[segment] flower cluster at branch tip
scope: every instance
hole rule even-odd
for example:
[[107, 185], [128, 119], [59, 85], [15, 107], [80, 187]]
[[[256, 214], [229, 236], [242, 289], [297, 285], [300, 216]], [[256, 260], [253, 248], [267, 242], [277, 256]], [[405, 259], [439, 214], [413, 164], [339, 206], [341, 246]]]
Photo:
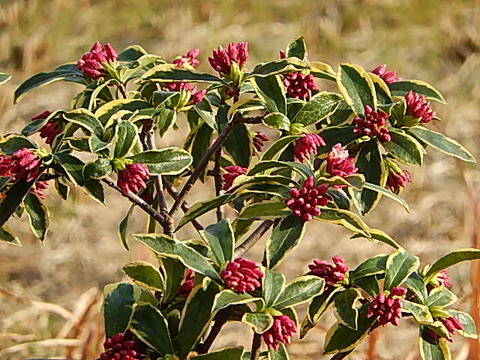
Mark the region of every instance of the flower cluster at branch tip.
[[187, 268], [185, 272], [183, 283], [181, 285], [178, 294], [180, 297], [187, 298], [192, 290], [194, 286], [195, 278], [194, 273], [191, 269]]
[[167, 83], [163, 86], [170, 91], [174, 91], [178, 92], [181, 91], [185, 91], [189, 93], [190, 95], [190, 99], [188, 103], [189, 105], [193, 105], [197, 104], [202, 101], [206, 94], [206, 90], [200, 90], [196, 87], [190, 83], [174, 82], [170, 82], [172, 83]]
[[[312, 95], [312, 93], [318, 90], [315, 80], [314, 76], [312, 74], [294, 73], [289, 73], [283, 74], [283, 83], [286, 89], [287, 95], [292, 98], [295, 98], [303, 100], [308, 100]], [[282, 50], [280, 53], [280, 58], [286, 58], [286, 53]]]
[[414, 91], [410, 91], [405, 95], [406, 107], [406, 114], [416, 118], [420, 118], [422, 123], [429, 123], [433, 118], [436, 115], [431, 106], [424, 96], [418, 94], [413, 92]]
[[145, 165], [136, 163], [126, 165], [125, 169], [118, 173], [118, 177], [117, 184], [120, 189], [127, 195], [130, 191], [136, 194], [141, 189], [145, 189], [146, 185], [145, 180], [147, 180], [150, 175], [148, 169]]
[[270, 329], [263, 333], [263, 339], [268, 348], [278, 351], [280, 343], [288, 344], [291, 342], [291, 338], [297, 331], [297, 327], [294, 321], [284, 314], [279, 316], [274, 316], [274, 322]]
[[30, 149], [26, 148], [21, 148], [12, 154], [11, 158], [12, 164], [12, 171], [16, 179], [26, 179], [28, 182], [32, 181], [40, 175], [40, 168], [42, 161]]
[[227, 190], [230, 189], [235, 179], [239, 176], [247, 173], [248, 169], [247, 169], [243, 167], [234, 165], [235, 166], [228, 166], [224, 168], [227, 173], [223, 174], [222, 179], [223, 177], [223, 190]]
[[229, 75], [231, 71], [231, 67], [233, 62], [235, 62], [240, 70], [243, 69], [248, 57], [248, 42], [241, 42], [239, 43], [232, 43], [228, 44], [227, 48], [222, 48], [224, 47], [220, 45], [218, 49], [213, 50], [212, 55], [208, 59], [213, 69], [217, 71], [223, 75]]
[[99, 357], [97, 360], [139, 360], [141, 356], [135, 349], [137, 343], [133, 340], [127, 340], [124, 333], [119, 333], [111, 337], [107, 338], [103, 345], [105, 350]]
[[343, 177], [358, 173], [358, 168], [355, 167], [355, 159], [349, 157], [349, 153], [348, 150], [344, 149], [340, 143], [338, 143], [332, 147], [332, 150], [327, 154], [326, 163], [326, 169], [328, 173], [332, 176], [339, 176]]
[[312, 155], [316, 155], [318, 146], [325, 146], [326, 144], [320, 136], [316, 134], [308, 133], [310, 134], [303, 134], [303, 136], [299, 138], [295, 141], [294, 153], [296, 158], [302, 163], [306, 161]]
[[364, 117], [356, 117], [353, 121], [354, 127], [353, 131], [355, 134], [364, 135], [374, 138], [378, 137], [382, 142], [387, 142], [391, 141], [391, 136], [388, 130], [385, 126], [389, 115], [381, 110], [375, 111], [367, 104], [365, 107], [365, 113]]
[[0, 177], [12, 177], [14, 176], [13, 169], [13, 165], [11, 157], [3, 155], [0, 155]]
[[383, 326], [389, 323], [393, 324], [394, 326], [398, 326], [399, 320], [402, 316], [402, 312], [403, 302], [402, 297], [406, 295], [407, 290], [401, 287], [394, 287], [387, 296], [385, 293], [379, 293], [370, 305], [367, 314], [367, 318], [378, 317], [378, 323]]
[[264, 275], [257, 263], [254, 262], [245, 258], [238, 258], [233, 261], [229, 262], [224, 270], [219, 274], [227, 287], [241, 294], [253, 291], [261, 286], [260, 280]]
[[382, 64], [377, 67], [373, 70], [372, 69], [372, 73], [377, 75], [387, 84], [391, 84], [400, 81], [401, 79], [397, 77], [397, 75], [395, 71], [387, 71], [387, 67], [386, 64]]
[[293, 188], [289, 190], [290, 199], [286, 199], [285, 202], [286, 206], [291, 209], [294, 215], [301, 218], [304, 221], [309, 221], [313, 219], [313, 217], [321, 214], [320, 206], [326, 206], [331, 199], [326, 194], [329, 185], [323, 185], [315, 186], [315, 179], [311, 176], [305, 180], [302, 189]]
[[253, 145], [256, 151], [260, 152], [262, 151], [265, 144], [269, 139], [268, 139], [267, 135], [262, 132], [256, 132], [254, 137], [253, 138]]
[[401, 190], [406, 187], [407, 183], [411, 182], [412, 178], [410, 174], [407, 170], [403, 170], [399, 172], [396, 171], [390, 168], [389, 167], [389, 172], [387, 180], [387, 188], [391, 191], [397, 194], [400, 193]]
[[105, 75], [105, 70], [102, 63], [114, 62], [117, 58], [117, 54], [113, 47], [108, 43], [102, 46], [100, 42], [96, 42], [92, 47], [90, 51], [84, 54], [82, 58], [77, 62], [77, 68], [84, 73], [84, 75], [92, 79], [97, 79]]
[[[40, 133], [40, 137], [45, 139], [46, 143], [51, 145], [56, 137], [58, 135], [62, 132], [63, 128], [61, 124], [58, 121], [50, 120], [41, 128]], [[51, 111], [45, 111], [40, 114], [36, 116], [31, 119], [32, 121], [39, 120], [43, 120], [47, 118], [51, 115]]]
[[181, 68], [185, 66], [185, 65], [189, 65], [195, 68], [196, 67], [200, 64], [200, 61], [196, 58], [200, 55], [200, 50], [196, 48], [197, 49], [192, 49], [188, 51], [185, 55], [182, 55], [173, 60], [173, 64], [178, 68]]
[[312, 264], [308, 265], [310, 270], [309, 274], [320, 277], [325, 279], [325, 290], [329, 290], [337, 284], [343, 281], [349, 269], [344, 260], [342, 256], [338, 255], [331, 258], [334, 264], [333, 266], [326, 261], [318, 259], [314, 260]]

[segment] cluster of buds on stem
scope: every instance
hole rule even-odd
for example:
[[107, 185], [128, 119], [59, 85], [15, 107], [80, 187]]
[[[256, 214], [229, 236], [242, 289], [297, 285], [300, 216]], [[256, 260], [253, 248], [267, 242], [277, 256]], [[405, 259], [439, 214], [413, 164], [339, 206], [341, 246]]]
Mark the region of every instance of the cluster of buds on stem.
[[[318, 88], [315, 82], [315, 77], [311, 74], [305, 74], [298, 72], [294, 73], [289, 73], [283, 74], [283, 83], [286, 89], [286, 92], [289, 97], [303, 100], [307, 100], [311, 97], [314, 92], [318, 91]], [[286, 58], [286, 53], [282, 50], [280, 53], [280, 58]]]
[[220, 73], [221, 75], [230, 77], [232, 80], [237, 81], [240, 79], [240, 74], [243, 69], [248, 57], [248, 42], [242, 42], [238, 43], [229, 43], [226, 49], [221, 46], [212, 52], [212, 56], [208, 58], [209, 62], [213, 69]]
[[266, 142], [269, 140], [266, 134], [262, 132], [256, 132], [253, 138], [253, 145], [256, 151], [261, 152]]
[[332, 150], [327, 154], [326, 163], [326, 169], [328, 173], [332, 176], [339, 176], [344, 177], [358, 173], [358, 168], [355, 167], [355, 159], [349, 157], [349, 153], [348, 150], [344, 149], [340, 143], [338, 143], [332, 147]]
[[299, 138], [295, 142], [294, 153], [296, 158], [302, 163], [309, 159], [311, 155], [317, 155], [317, 148], [320, 146], [325, 146], [326, 144], [322, 138], [316, 134], [310, 133], [308, 134], [304, 134]]
[[383, 326], [389, 323], [393, 324], [394, 326], [398, 326], [399, 320], [402, 316], [402, 312], [403, 302], [402, 298], [406, 295], [407, 290], [401, 287], [393, 287], [389, 294], [379, 293], [370, 305], [367, 314], [367, 318], [376, 317], [379, 325]]
[[397, 77], [397, 75], [395, 71], [387, 71], [387, 67], [386, 64], [382, 64], [377, 67], [373, 70], [372, 69], [372, 73], [377, 75], [378, 76], [387, 84], [391, 84], [400, 81], [401, 79]]
[[[45, 142], [50, 145], [52, 144], [54, 140], [63, 130], [63, 125], [57, 120], [52, 119], [47, 122], [40, 130], [40, 137], [45, 139]], [[33, 121], [46, 119], [51, 115], [51, 111], [45, 111], [40, 114], [36, 116], [31, 119]]]
[[106, 74], [105, 68], [105, 64], [111, 63], [115, 61], [117, 57], [117, 54], [113, 47], [108, 43], [102, 46], [98, 41], [92, 47], [90, 51], [84, 54], [77, 64], [77, 68], [84, 73], [85, 76], [92, 79], [98, 79]]
[[194, 286], [195, 280], [194, 272], [191, 269], [187, 268], [185, 272], [183, 283], [181, 285], [178, 294], [180, 297], [187, 298], [192, 290]]
[[142, 357], [137, 350], [134, 349], [139, 345], [135, 341], [126, 339], [125, 333], [119, 333], [111, 337], [107, 338], [103, 345], [105, 350], [100, 356], [97, 360], [138, 360]]
[[325, 279], [325, 290], [328, 291], [336, 285], [344, 281], [347, 273], [349, 269], [344, 260], [342, 256], [337, 255], [331, 258], [334, 264], [333, 266], [327, 262], [323, 260], [317, 259], [313, 261], [313, 263], [308, 266], [310, 270], [308, 274], [320, 277]]
[[433, 118], [436, 115], [431, 106], [424, 96], [418, 94], [413, 92], [414, 91], [409, 91], [405, 96], [406, 110], [406, 114], [415, 118], [419, 118], [421, 123], [429, 123]]
[[244, 168], [245, 167], [238, 166], [234, 165], [236, 166], [228, 166], [223, 169], [228, 172], [222, 175], [223, 181], [223, 190], [227, 190], [230, 189], [235, 179], [239, 176], [247, 173], [248, 169]]
[[291, 209], [294, 215], [299, 217], [304, 221], [309, 221], [313, 219], [313, 217], [321, 214], [320, 206], [325, 206], [331, 199], [326, 194], [328, 189], [328, 185], [323, 185], [315, 186], [315, 182], [314, 177], [310, 176], [305, 181], [301, 189], [293, 188], [289, 190], [290, 199], [286, 199], [285, 202], [286, 206]]
[[464, 330], [464, 328], [457, 318], [450, 316], [452, 317], [439, 318], [435, 318], [435, 320], [439, 320], [445, 328], [449, 334], [442, 333], [444, 334], [440, 335], [436, 332], [430, 328], [427, 328], [426, 334], [433, 340], [437, 340], [441, 337], [445, 337], [448, 342], [453, 342], [452, 336], [458, 332]]
[[200, 63], [200, 61], [196, 58], [200, 55], [200, 50], [196, 48], [197, 49], [192, 49], [188, 51], [185, 55], [182, 55], [173, 60], [173, 64], [178, 68], [181, 68], [186, 66], [187, 65], [192, 66], [190, 67], [196, 68]]
[[387, 142], [391, 141], [391, 136], [388, 130], [385, 125], [389, 115], [381, 110], [375, 111], [368, 105], [366, 105], [364, 117], [356, 117], [353, 121], [354, 126], [353, 132], [356, 134], [368, 136], [372, 138], [379, 138], [383, 142]]
[[233, 261], [229, 262], [224, 270], [219, 274], [227, 287], [241, 294], [253, 291], [261, 286], [260, 280], [264, 275], [257, 263], [254, 262], [245, 258], [238, 258]]
[[182, 92], [186, 95], [184, 99], [178, 102], [180, 103], [179, 107], [182, 107], [186, 105], [193, 105], [197, 104], [202, 101], [206, 94], [206, 90], [200, 90], [196, 87], [190, 83], [177, 82], [165, 83], [165, 88], [170, 91]]
[[297, 331], [297, 327], [294, 321], [284, 314], [279, 316], [274, 316], [274, 322], [270, 329], [263, 333], [263, 339], [268, 348], [278, 351], [280, 343], [287, 344], [291, 343], [291, 338]]
[[130, 192], [137, 194], [141, 189], [145, 189], [146, 185], [145, 181], [149, 178], [150, 174], [147, 167], [145, 165], [137, 163], [130, 164], [124, 165], [124, 169], [118, 172], [118, 176], [117, 183], [118, 187], [126, 194]]

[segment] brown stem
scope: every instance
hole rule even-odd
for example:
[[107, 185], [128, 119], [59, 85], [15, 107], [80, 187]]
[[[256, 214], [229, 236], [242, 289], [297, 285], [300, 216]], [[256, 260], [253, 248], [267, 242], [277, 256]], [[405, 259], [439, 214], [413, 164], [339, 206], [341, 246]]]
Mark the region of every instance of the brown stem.
[[273, 225], [274, 221], [270, 220], [266, 220], [260, 224], [246, 240], [236, 247], [235, 252], [235, 258], [240, 257], [256, 244], [257, 241], [267, 232], [269, 228]]
[[[221, 147], [216, 151], [215, 156], [215, 164], [213, 172], [214, 181], [215, 185], [215, 193], [217, 197], [219, 196], [222, 189], [222, 177], [220, 171], [220, 169]], [[224, 217], [222, 205], [221, 205], [216, 208], [217, 221], [221, 221]]]
[[[172, 198], [175, 200], [177, 199], [179, 194], [173, 186], [168, 181], [164, 181], [164, 184], [165, 188]], [[203, 230], [205, 228], [195, 219], [194, 218], [191, 222], [197, 231]], [[183, 201], [181, 205], [182, 211], [187, 212], [188, 211], [190, 207], [187, 201]]]
[[350, 354], [352, 353], [354, 349], [351, 350], [346, 352], [344, 352], [335, 354], [330, 360], [340, 360], [345, 358]]
[[124, 85], [122, 84], [117, 86], [119, 87], [118, 88], [121, 94], [124, 99], [127, 99], [126, 90]]
[[130, 192], [125, 194], [116, 184], [112, 179], [107, 177], [102, 179], [102, 183], [103, 182], [120, 193], [134, 204], [139, 207], [156, 220], [160, 225], [161, 223], [162, 227], [166, 220], [164, 216], [158, 212], [142, 199], [136, 195]]
[[180, 193], [177, 199], [173, 205], [170, 211], [170, 216], [173, 216], [179, 208], [184, 199], [191, 189], [207, 165], [210, 159], [215, 152], [220, 148], [222, 144], [230, 134], [236, 125], [238, 121], [238, 117], [236, 115], [229, 124], [225, 126], [219, 135], [216, 140], [210, 147], [190, 177], [185, 184]]
[[202, 354], [207, 353], [209, 350], [214, 341], [220, 332], [222, 328], [226, 323], [228, 319], [227, 314], [222, 311], [217, 314], [217, 315], [213, 325], [209, 333], [209, 334], [203, 343], [199, 345], [198, 350], [199, 353]]
[[255, 333], [253, 337], [252, 343], [250, 360], [258, 360], [260, 355], [260, 350], [262, 342], [262, 335], [260, 334]]

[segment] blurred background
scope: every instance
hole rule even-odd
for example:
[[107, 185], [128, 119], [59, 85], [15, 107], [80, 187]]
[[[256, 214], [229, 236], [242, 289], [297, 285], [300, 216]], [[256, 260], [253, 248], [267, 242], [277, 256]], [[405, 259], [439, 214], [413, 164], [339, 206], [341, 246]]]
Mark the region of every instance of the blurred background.
[[[13, 80], [0, 88], [0, 133], [18, 131], [35, 115], [47, 109], [68, 108], [70, 98], [80, 89], [75, 85], [54, 84], [29, 94], [17, 105], [13, 106], [12, 94], [15, 87], [35, 72], [48, 71], [59, 64], [77, 60], [96, 41], [109, 42], [119, 50], [131, 44], [140, 44], [148, 51], [160, 55], [169, 60], [191, 48], [201, 48], [202, 69], [208, 70], [207, 58], [213, 48], [234, 41], [248, 41], [250, 48], [249, 64], [275, 59], [288, 42], [301, 35], [306, 38], [310, 59], [329, 63], [335, 67], [341, 62], [355, 62], [371, 70], [383, 62], [405, 79], [422, 79], [435, 85], [446, 97], [449, 106], [433, 104], [442, 121], [428, 126], [458, 140], [479, 158], [478, 140], [480, 133], [480, 5], [478, 1], [398, 0], [278, 0], [274, 1], [196, 0], [0, 0], [0, 70], [13, 73]], [[130, 260], [150, 258], [146, 250], [133, 244], [130, 252], [124, 251], [117, 236], [117, 225], [127, 211], [127, 201], [109, 192], [107, 208], [94, 202], [78, 191], [74, 191], [69, 202], [62, 202], [52, 189], [48, 198], [52, 213], [51, 230], [44, 245], [35, 240], [24, 223], [11, 224], [24, 244], [23, 249], [0, 243], [0, 359], [50, 358], [95, 359], [97, 344], [102, 343], [101, 290], [106, 283], [122, 280], [121, 266]], [[409, 214], [391, 200], [383, 199], [378, 209], [365, 219], [369, 225], [383, 229], [426, 264], [450, 250], [474, 245], [479, 184], [477, 167], [463, 164], [431, 149], [424, 169], [410, 169], [415, 181], [402, 193], [413, 209]], [[334, 226], [309, 224], [306, 238], [282, 266], [290, 278], [304, 273], [312, 257], [325, 259], [342, 253], [352, 269], [369, 255], [391, 251], [384, 246], [361, 240], [349, 240], [349, 234]], [[351, 355], [350, 359], [418, 359], [415, 327], [404, 320], [399, 328], [386, 328], [379, 331], [377, 344], [367, 342]], [[454, 291], [461, 294], [456, 308], [470, 312], [472, 297], [477, 297], [480, 277], [471, 279], [471, 265], [459, 265], [449, 271]], [[325, 359], [321, 355], [325, 331], [335, 320], [326, 316], [320, 327], [311, 331], [304, 341], [295, 340], [290, 349], [292, 359]], [[457, 336], [453, 347], [453, 359], [476, 359], [467, 341]], [[251, 341], [238, 336], [237, 327], [228, 325], [224, 336], [214, 346]], [[168, 132], [161, 145], [181, 144], [184, 132]], [[145, 223], [139, 211], [130, 228], [130, 232], [143, 232]], [[207, 196], [202, 192], [192, 193], [191, 203]], [[181, 236], [195, 236], [193, 229], [185, 229]], [[259, 257], [261, 252], [257, 248], [252, 255]]]

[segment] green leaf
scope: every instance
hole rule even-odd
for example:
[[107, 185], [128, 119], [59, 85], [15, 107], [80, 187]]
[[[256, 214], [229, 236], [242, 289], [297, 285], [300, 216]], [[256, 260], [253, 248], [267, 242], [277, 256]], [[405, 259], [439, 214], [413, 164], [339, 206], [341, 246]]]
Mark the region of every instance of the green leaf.
[[440, 133], [433, 131], [421, 126], [415, 126], [408, 129], [408, 132], [414, 136], [418, 139], [435, 148], [447, 154], [458, 158], [464, 161], [471, 162], [476, 162], [474, 156], [466, 149], [456, 141], [447, 137]]
[[432, 86], [426, 82], [418, 80], [403, 80], [405, 81], [400, 81], [389, 84], [388, 86], [390, 89], [393, 96], [403, 96], [411, 90], [416, 93], [426, 96], [428, 99], [435, 100], [442, 103], [446, 103], [446, 102], [442, 95]]
[[252, 327], [257, 334], [261, 334], [268, 330], [272, 326], [274, 322], [272, 315], [264, 313], [245, 313], [242, 318], [242, 322]]
[[338, 293], [335, 297], [335, 312], [336, 316], [342, 325], [346, 326], [354, 330], [357, 330], [358, 324], [358, 310], [355, 306], [357, 301], [361, 296], [360, 291], [354, 288], [349, 288], [342, 292]]
[[[295, 162], [284, 161], [266, 160], [262, 160], [254, 166], [249, 170], [248, 175], [251, 176], [259, 173], [263, 173], [269, 170], [277, 170], [288, 169], [296, 172], [301, 175], [304, 179], [310, 176], [314, 176], [314, 173], [307, 165]], [[326, 180], [326, 178], [322, 178], [322, 180]]]
[[465, 337], [476, 339], [478, 338], [475, 323], [472, 317], [467, 313], [461, 311], [453, 310], [447, 310], [448, 314], [451, 316], [456, 318], [460, 323], [463, 327], [463, 330], [457, 330], [457, 332], [461, 335]]
[[386, 268], [384, 286], [384, 290], [390, 290], [394, 287], [402, 285], [404, 281], [408, 278], [413, 271], [417, 270], [419, 263], [419, 259], [407, 253], [403, 250], [399, 250], [394, 253], [388, 257], [386, 264]]
[[192, 360], [227, 360], [225, 359], [232, 360], [242, 360], [243, 351], [243, 347], [229, 347], [225, 348], [211, 352], [207, 354], [198, 355], [193, 357]]
[[204, 201], [195, 203], [185, 214], [182, 218], [176, 230], [180, 229], [182, 227], [189, 222], [195, 219], [211, 210], [216, 208], [222, 205], [234, 197], [234, 195], [230, 194], [226, 194]]
[[380, 186], [366, 182], [363, 184], [363, 188], [378, 192], [379, 193], [386, 196], [395, 201], [404, 207], [404, 208], [407, 212], [411, 212], [409, 206], [405, 200], [396, 194]]
[[[402, 249], [402, 247], [392, 238], [387, 234], [377, 229], [370, 229], [368, 234], [372, 237], [367, 239], [371, 241], [372, 241], [376, 240], [384, 243], [396, 249]], [[361, 238], [364, 238], [365, 236], [361, 234], [356, 234], [351, 237], [351, 239]]]
[[146, 164], [151, 174], [160, 175], [175, 175], [180, 173], [184, 170], [189, 167], [192, 162], [192, 157], [188, 152], [182, 149], [174, 147], [172, 147], [159, 150], [149, 150], [132, 156], [128, 158], [135, 163]]
[[145, 287], [151, 290], [156, 291], [162, 291], [164, 287], [163, 282], [162, 276], [156, 267], [147, 262], [143, 261], [138, 261], [127, 264], [123, 268], [123, 270], [130, 279], [135, 283], [140, 286]]
[[97, 135], [97, 136], [102, 139], [104, 130], [102, 124], [93, 113], [85, 109], [77, 109], [63, 114], [64, 119], [68, 121], [76, 124], [93, 134]]
[[336, 287], [332, 290], [326, 291], [320, 295], [315, 297], [309, 305], [307, 315], [303, 321], [300, 333], [300, 338], [303, 338], [315, 325], [320, 319], [323, 314], [324, 314], [328, 307], [333, 301], [337, 293], [344, 289], [340, 287]]
[[410, 301], [406, 300], [402, 300], [403, 304], [402, 311], [412, 314], [416, 321], [420, 324], [426, 325], [431, 324], [435, 321], [434, 320], [427, 306]]
[[14, 93], [14, 102], [16, 103], [28, 92], [36, 88], [58, 81], [62, 80], [74, 82], [78, 82], [83, 83], [84, 79], [82, 74], [76, 67], [72, 67], [64, 66], [71, 64], [66, 64], [60, 67], [50, 72], [42, 72], [34, 75], [28, 79], [18, 86]]
[[286, 50], [286, 54], [287, 58], [290, 57], [295, 57], [301, 60], [304, 60], [306, 56], [306, 45], [303, 36], [289, 43]]
[[429, 269], [425, 276], [425, 283], [430, 282], [440, 271], [456, 264], [464, 261], [475, 260], [480, 259], [480, 249], [468, 248], [466, 249], [459, 249], [452, 252], [448, 254], [443, 256], [434, 263]]
[[111, 101], [103, 105], [95, 111], [95, 115], [98, 119], [103, 125], [107, 124], [112, 116], [123, 111], [131, 112], [135, 112], [139, 111], [143, 109], [151, 108], [151, 104], [143, 100], [135, 99], [120, 99]]
[[367, 335], [375, 320], [374, 318], [366, 318], [367, 308], [366, 306], [359, 311], [357, 330], [354, 330], [340, 323], [337, 323], [332, 326], [327, 333], [325, 341], [325, 345], [323, 354], [325, 355], [348, 351], [356, 347]]
[[315, 95], [302, 107], [293, 120], [292, 123], [300, 123], [305, 126], [311, 125], [317, 123], [322, 120], [331, 115], [335, 112], [339, 105], [342, 100], [341, 96], [337, 94], [323, 91]]
[[163, 82], [196, 82], [220, 84], [224, 83], [224, 80], [210, 74], [188, 69], [182, 68], [178, 68], [171, 64], [162, 64], [156, 66], [149, 70], [143, 75], [141, 79], [142, 81]]
[[424, 304], [428, 295], [427, 294], [427, 289], [422, 277], [421, 277], [417, 271], [415, 271], [408, 277], [405, 283], [408, 288], [416, 295], [419, 301], [423, 304]]
[[129, 62], [138, 60], [141, 57], [147, 54], [147, 53], [141, 46], [137, 45], [133, 45], [126, 48], [120, 52], [117, 56], [117, 61], [122, 61]]
[[32, 193], [28, 193], [24, 201], [26, 211], [28, 215], [31, 229], [34, 234], [39, 240], [44, 241], [46, 235], [48, 230], [49, 224], [49, 214], [48, 210], [45, 206], [36, 195]]
[[114, 158], [121, 158], [128, 154], [132, 149], [135, 145], [138, 140], [138, 129], [135, 125], [128, 121], [120, 120], [116, 126], [115, 142], [114, 153]]
[[353, 283], [355, 286], [360, 288], [373, 297], [376, 297], [380, 291], [378, 281], [380, 276], [376, 275], [365, 277], [358, 279], [354, 280]]
[[164, 297], [163, 302], [167, 304], [171, 302], [177, 295], [180, 289], [181, 285], [183, 281], [186, 268], [179, 260], [172, 258], [164, 257], [159, 260], [164, 280]]
[[105, 204], [104, 190], [102, 185], [99, 180], [92, 179], [88, 179], [83, 183], [84, 188], [89, 195], [95, 200], [102, 204]]
[[277, 75], [271, 75], [273, 76], [261, 77], [257, 77], [250, 79], [250, 81], [259, 99], [265, 106], [269, 113], [274, 113], [287, 114], [287, 106], [285, 94], [285, 90], [281, 81], [280, 77]]
[[264, 77], [273, 75], [286, 73], [297, 72], [306, 69], [308, 69], [308, 65], [302, 61], [298, 59], [292, 58], [286, 58], [288, 59], [283, 59], [261, 64], [255, 68], [253, 72], [249, 74], [247, 74], [246, 79], [253, 77]]
[[125, 332], [129, 326], [133, 314], [134, 296], [134, 290], [132, 285], [127, 283], [118, 283], [116, 284], [111, 284], [106, 286], [104, 290], [105, 297], [104, 299], [103, 310], [105, 322], [105, 333], [106, 337], [110, 337], [116, 334]]
[[160, 355], [173, 354], [174, 350], [171, 339], [167, 321], [160, 311], [148, 303], [144, 305], [140, 305], [136, 307], [131, 323], [130, 329], [140, 340], [151, 348], [157, 351]]
[[331, 223], [343, 226], [349, 230], [359, 233], [368, 238], [370, 238], [369, 229], [367, 225], [363, 222], [359, 216], [350, 211], [346, 210], [324, 207], [320, 207], [321, 211], [320, 215], [314, 217], [315, 220], [325, 221]]
[[268, 360], [289, 360], [290, 358], [287, 351], [285, 344], [281, 343], [279, 345], [279, 349], [280, 350], [276, 351], [273, 349], [269, 349], [268, 352]]
[[195, 250], [188, 246], [184, 243], [170, 238], [164, 235], [154, 234], [135, 234], [133, 237], [151, 249], [158, 255], [178, 259], [186, 266], [197, 272], [209, 277], [217, 281], [222, 282], [217, 272], [208, 260], [208, 259]]
[[280, 221], [273, 231], [270, 237], [267, 241], [266, 248], [266, 259], [267, 267], [271, 269], [278, 265], [282, 259], [286, 257], [287, 253], [293, 249], [300, 241], [303, 235], [305, 227], [305, 222], [298, 217], [292, 214]]
[[177, 347], [181, 358], [184, 358], [194, 347], [208, 328], [209, 325], [212, 319], [215, 314], [211, 313], [215, 297], [218, 292], [218, 286], [212, 282], [210, 282], [205, 286], [200, 285], [193, 289], [188, 298], [183, 309], [179, 327], [179, 333], [177, 343]]
[[451, 305], [458, 300], [457, 296], [452, 292], [446, 288], [442, 286], [443, 287], [438, 287], [431, 290], [428, 297], [426, 301], [426, 305], [431, 308], [432, 307], [443, 307]]
[[357, 65], [344, 63], [340, 65], [337, 74], [337, 78], [336, 78], [339, 89], [343, 96], [346, 103], [351, 106], [354, 111], [357, 115], [364, 115], [364, 107], [369, 104], [374, 110], [377, 105], [377, 99], [374, 85], [368, 73], [361, 67]]
[[319, 148], [319, 153], [324, 153], [330, 151], [333, 146], [338, 143], [341, 143], [342, 145], [346, 145], [359, 138], [359, 136], [353, 132], [354, 126], [328, 126], [321, 130], [319, 134], [327, 145]]
[[265, 306], [270, 307], [277, 302], [277, 300], [283, 292], [285, 287], [285, 278], [283, 274], [274, 271], [269, 269], [264, 269], [264, 275], [262, 283], [262, 296], [265, 301]]
[[204, 230], [200, 232], [203, 237], [209, 245], [214, 257], [215, 262], [220, 266], [228, 262], [233, 260], [234, 254], [235, 239], [234, 237], [233, 230], [228, 220], [222, 220], [215, 224], [210, 225]]
[[[357, 157], [356, 166], [358, 168], [358, 172], [365, 176], [365, 181], [375, 185], [384, 186], [386, 182], [386, 172], [382, 157], [378, 145], [375, 141], [370, 141], [362, 147]], [[355, 204], [362, 215], [365, 215], [375, 208], [380, 198], [380, 194], [379, 192], [367, 189], [363, 189], [362, 191], [353, 191], [353, 196]]]
[[6, 73], [0, 72], [0, 85], [2, 85], [9, 81], [11, 79], [11, 75]]
[[261, 161], [270, 160], [277, 160], [283, 152], [292, 142], [301, 137], [301, 135], [292, 135], [288, 136], [282, 137], [275, 142], [263, 153]]
[[289, 215], [293, 212], [287, 208], [283, 202], [273, 201], [265, 201], [258, 203], [254, 203], [243, 208], [239, 218], [248, 219], [275, 219], [280, 217], [284, 217]]
[[0, 151], [7, 155], [11, 155], [18, 150], [24, 147], [31, 149], [36, 148], [35, 144], [34, 144], [29, 140], [25, 137], [13, 134], [0, 138]]
[[248, 168], [251, 160], [252, 150], [250, 144], [250, 134], [245, 124], [237, 124], [233, 129], [229, 136], [224, 142], [224, 147], [227, 152], [232, 156], [236, 164], [243, 167]]
[[100, 179], [109, 175], [113, 172], [113, 168], [110, 160], [106, 158], [99, 158], [93, 162], [86, 164], [83, 171], [83, 177], [86, 179], [91, 178], [96, 179]]
[[420, 352], [420, 356], [422, 360], [451, 360], [450, 352], [445, 342], [445, 339], [440, 339], [434, 342], [432, 340], [424, 338], [423, 336], [420, 336], [419, 341]]
[[423, 158], [424, 150], [422, 146], [416, 139], [400, 130], [390, 129], [391, 141], [382, 143], [383, 145], [390, 155], [394, 156], [398, 160], [406, 164], [411, 165], [423, 165]]
[[263, 124], [274, 129], [281, 130], [289, 131], [290, 129], [290, 121], [287, 116], [281, 113], [277, 112], [274, 112], [269, 114], [262, 119]]
[[22, 202], [28, 193], [34, 182], [35, 181], [29, 182], [23, 179], [21, 179], [14, 184], [4, 195], [5, 195], [3, 199], [0, 203], [0, 227], [2, 227], [5, 223], [16, 210]]
[[123, 245], [126, 250], [129, 250], [127, 235], [127, 230], [128, 224], [130, 217], [132, 214], [135, 207], [135, 205], [132, 205], [125, 216], [121, 221], [119, 224], [118, 233]]
[[254, 297], [247, 293], [241, 294], [235, 292], [227, 289], [228, 290], [223, 290], [216, 295], [213, 307], [211, 312], [215, 312], [225, 308], [231, 305], [235, 305], [244, 304], [251, 302], [260, 300], [260, 298]]
[[22, 246], [20, 241], [19, 238], [12, 234], [9, 228], [5, 226], [1, 227], [0, 228], [0, 241], [6, 242], [10, 244], [18, 246]]
[[378, 103], [383, 105], [385, 104], [389, 104], [393, 102], [392, 96], [387, 84], [378, 76], [376, 74], [370, 73], [368, 74], [372, 81], [374, 85], [377, 97]]
[[385, 271], [388, 255], [377, 255], [363, 262], [354, 270], [349, 272], [349, 276], [351, 280], [353, 280], [361, 278], [384, 273]]
[[324, 289], [324, 279], [311, 275], [306, 275], [296, 279], [291, 283], [287, 285], [276, 301], [273, 305], [274, 308], [280, 310], [289, 307], [295, 306], [310, 300], [312, 298], [321, 294]]

